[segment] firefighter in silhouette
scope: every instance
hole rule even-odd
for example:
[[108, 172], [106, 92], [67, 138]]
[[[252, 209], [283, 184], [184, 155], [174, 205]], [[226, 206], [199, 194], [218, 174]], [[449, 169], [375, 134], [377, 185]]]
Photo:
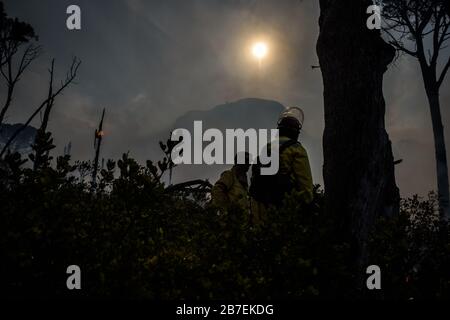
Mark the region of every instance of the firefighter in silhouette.
[[247, 174], [250, 168], [250, 155], [246, 152], [237, 154], [234, 159], [234, 166], [230, 169], [223, 172], [218, 180], [214, 185], [211, 192], [212, 200], [212, 205], [222, 210], [228, 210], [233, 207], [236, 207], [240, 209], [246, 214], [248, 214], [249, 208], [249, 200], [248, 187]]
[[281, 206], [284, 197], [295, 192], [296, 198], [300, 201], [306, 204], [310, 203], [313, 198], [313, 184], [310, 166], [308, 156], [306, 150], [298, 140], [299, 135], [302, 128], [304, 117], [302, 110], [295, 107], [287, 109], [280, 115], [277, 126], [279, 133], [279, 171], [274, 175], [261, 175], [261, 169], [262, 165], [257, 162], [252, 168], [252, 176], [250, 190], [250, 194], [252, 197], [251, 208], [254, 221], [257, 222], [262, 219], [267, 207], [272, 206], [277, 207]]

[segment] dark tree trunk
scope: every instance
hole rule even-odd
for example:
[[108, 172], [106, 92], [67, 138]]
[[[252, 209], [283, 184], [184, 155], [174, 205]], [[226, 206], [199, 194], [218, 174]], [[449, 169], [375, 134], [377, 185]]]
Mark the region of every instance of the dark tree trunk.
[[449, 181], [447, 159], [443, 125], [440, 108], [439, 87], [436, 69], [436, 64], [428, 65], [426, 59], [422, 42], [418, 42], [419, 54], [418, 58], [421, 69], [425, 89], [428, 99], [432, 123], [434, 140], [436, 168], [438, 191], [439, 207], [442, 219], [450, 219], [449, 196]]
[[444, 135], [444, 129], [442, 123], [439, 98], [439, 93], [436, 91], [427, 92], [432, 122], [435, 149], [436, 167], [438, 187], [439, 205], [442, 217], [449, 218], [449, 181], [446, 150]]
[[381, 39], [379, 31], [367, 29], [366, 23], [368, 16], [365, 12], [372, 1], [352, 0], [321, 0], [320, 32], [317, 48], [323, 79], [324, 91], [325, 129], [323, 138], [324, 158], [323, 172], [326, 196], [325, 211], [335, 219], [339, 234], [352, 246], [351, 261], [358, 272], [358, 286], [362, 286], [361, 281], [365, 275], [368, 255], [366, 241], [377, 216], [390, 216], [399, 212], [399, 193], [395, 182], [393, 158], [390, 141], [385, 129], [385, 104], [382, 90], [383, 76], [396, 51]]
[[3, 107], [0, 113], [0, 125], [3, 124], [4, 119], [7, 111], [10, 105], [12, 100], [13, 88], [10, 84], [8, 87], [7, 93], [7, 97]]

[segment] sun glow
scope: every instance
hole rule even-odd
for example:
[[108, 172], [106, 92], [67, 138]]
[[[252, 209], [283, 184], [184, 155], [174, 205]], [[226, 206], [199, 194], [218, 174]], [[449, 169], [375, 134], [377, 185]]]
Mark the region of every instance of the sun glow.
[[268, 47], [266, 43], [262, 42], [256, 42], [252, 47], [252, 55], [260, 61], [267, 55], [268, 51]]

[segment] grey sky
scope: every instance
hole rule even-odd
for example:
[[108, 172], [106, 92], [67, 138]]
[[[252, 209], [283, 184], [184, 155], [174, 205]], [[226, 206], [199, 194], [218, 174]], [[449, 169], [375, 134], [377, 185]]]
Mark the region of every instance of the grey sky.
[[[70, 88], [57, 100], [50, 126], [55, 135], [57, 151], [61, 153], [65, 143], [72, 141], [75, 158], [87, 159], [93, 156], [93, 131], [103, 106], [107, 108], [104, 156], [116, 158], [129, 149], [140, 160], [156, 157], [146, 152], [154, 142], [151, 135], [172, 125], [176, 118], [193, 109], [208, 109], [225, 102], [248, 97], [265, 98], [278, 101], [285, 105], [297, 105], [303, 108], [306, 115], [305, 130], [320, 143], [323, 129], [323, 105], [321, 71], [310, 66], [318, 64], [314, 45], [318, 34], [318, 0], [189, 0], [171, 1], [115, 0], [111, 1], [19, 0], [5, 0], [5, 7], [10, 16], [16, 16], [34, 26], [45, 52], [20, 83], [8, 122], [22, 122], [46, 93], [47, 71], [51, 58], [55, 56], [58, 75], [63, 76], [72, 56], [76, 55], [83, 60], [77, 86]], [[387, 105], [386, 123], [393, 145], [395, 157], [405, 159], [397, 168], [397, 180], [403, 194], [419, 193], [423, 194], [435, 188], [434, 153], [430, 117], [417, 62], [405, 57], [396, 62], [386, 74], [385, 93]], [[248, 48], [253, 40], [265, 38], [270, 44], [270, 53], [261, 73], [249, 55]], [[66, 9], [71, 4], [80, 5], [82, 12], [82, 31], [68, 31], [65, 26]], [[448, 108], [450, 102], [449, 79], [442, 86], [442, 109], [447, 142], [450, 143], [449, 131], [446, 126], [450, 119]], [[310, 154], [315, 181], [321, 183], [322, 156], [320, 151]]]

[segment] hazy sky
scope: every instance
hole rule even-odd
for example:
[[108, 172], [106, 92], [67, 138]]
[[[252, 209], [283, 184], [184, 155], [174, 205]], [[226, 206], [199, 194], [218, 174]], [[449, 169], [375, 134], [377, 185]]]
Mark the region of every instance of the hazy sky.
[[[320, 143], [324, 125], [321, 71], [310, 67], [319, 63], [314, 49], [318, 31], [318, 0], [185, 0], [173, 1], [115, 0], [111, 1], [91, 0], [5, 0], [7, 13], [32, 24], [40, 38], [44, 53], [19, 84], [13, 106], [7, 120], [11, 122], [22, 122], [45, 96], [48, 74], [47, 69], [53, 56], [56, 60], [57, 75], [62, 78], [73, 55], [83, 60], [77, 85], [69, 88], [56, 102], [50, 125], [59, 154], [68, 141], [72, 141], [72, 151], [75, 158], [87, 159], [93, 157], [93, 132], [103, 107], [107, 107], [106, 136], [103, 152], [105, 157], [117, 157], [128, 150], [136, 154], [139, 160], [144, 160], [154, 133], [166, 128], [187, 111], [209, 109], [222, 103], [248, 97], [265, 98], [278, 101], [285, 105], [297, 105], [303, 108], [306, 115], [305, 130]], [[393, 145], [395, 159], [401, 158], [405, 161], [396, 168], [397, 180], [403, 194], [424, 193], [435, 188], [436, 182], [431, 122], [417, 61], [404, 57], [397, 61], [386, 74], [385, 93], [387, 106], [386, 123]], [[249, 45], [259, 38], [268, 42], [270, 51], [261, 71], [249, 52]], [[72, 4], [80, 5], [82, 12], [82, 31], [70, 31], [65, 28], [66, 8]], [[443, 119], [448, 144], [450, 136], [446, 125], [450, 119], [448, 108], [450, 102], [449, 77], [441, 89]], [[320, 152], [311, 155], [315, 182], [321, 183], [322, 156]]]

